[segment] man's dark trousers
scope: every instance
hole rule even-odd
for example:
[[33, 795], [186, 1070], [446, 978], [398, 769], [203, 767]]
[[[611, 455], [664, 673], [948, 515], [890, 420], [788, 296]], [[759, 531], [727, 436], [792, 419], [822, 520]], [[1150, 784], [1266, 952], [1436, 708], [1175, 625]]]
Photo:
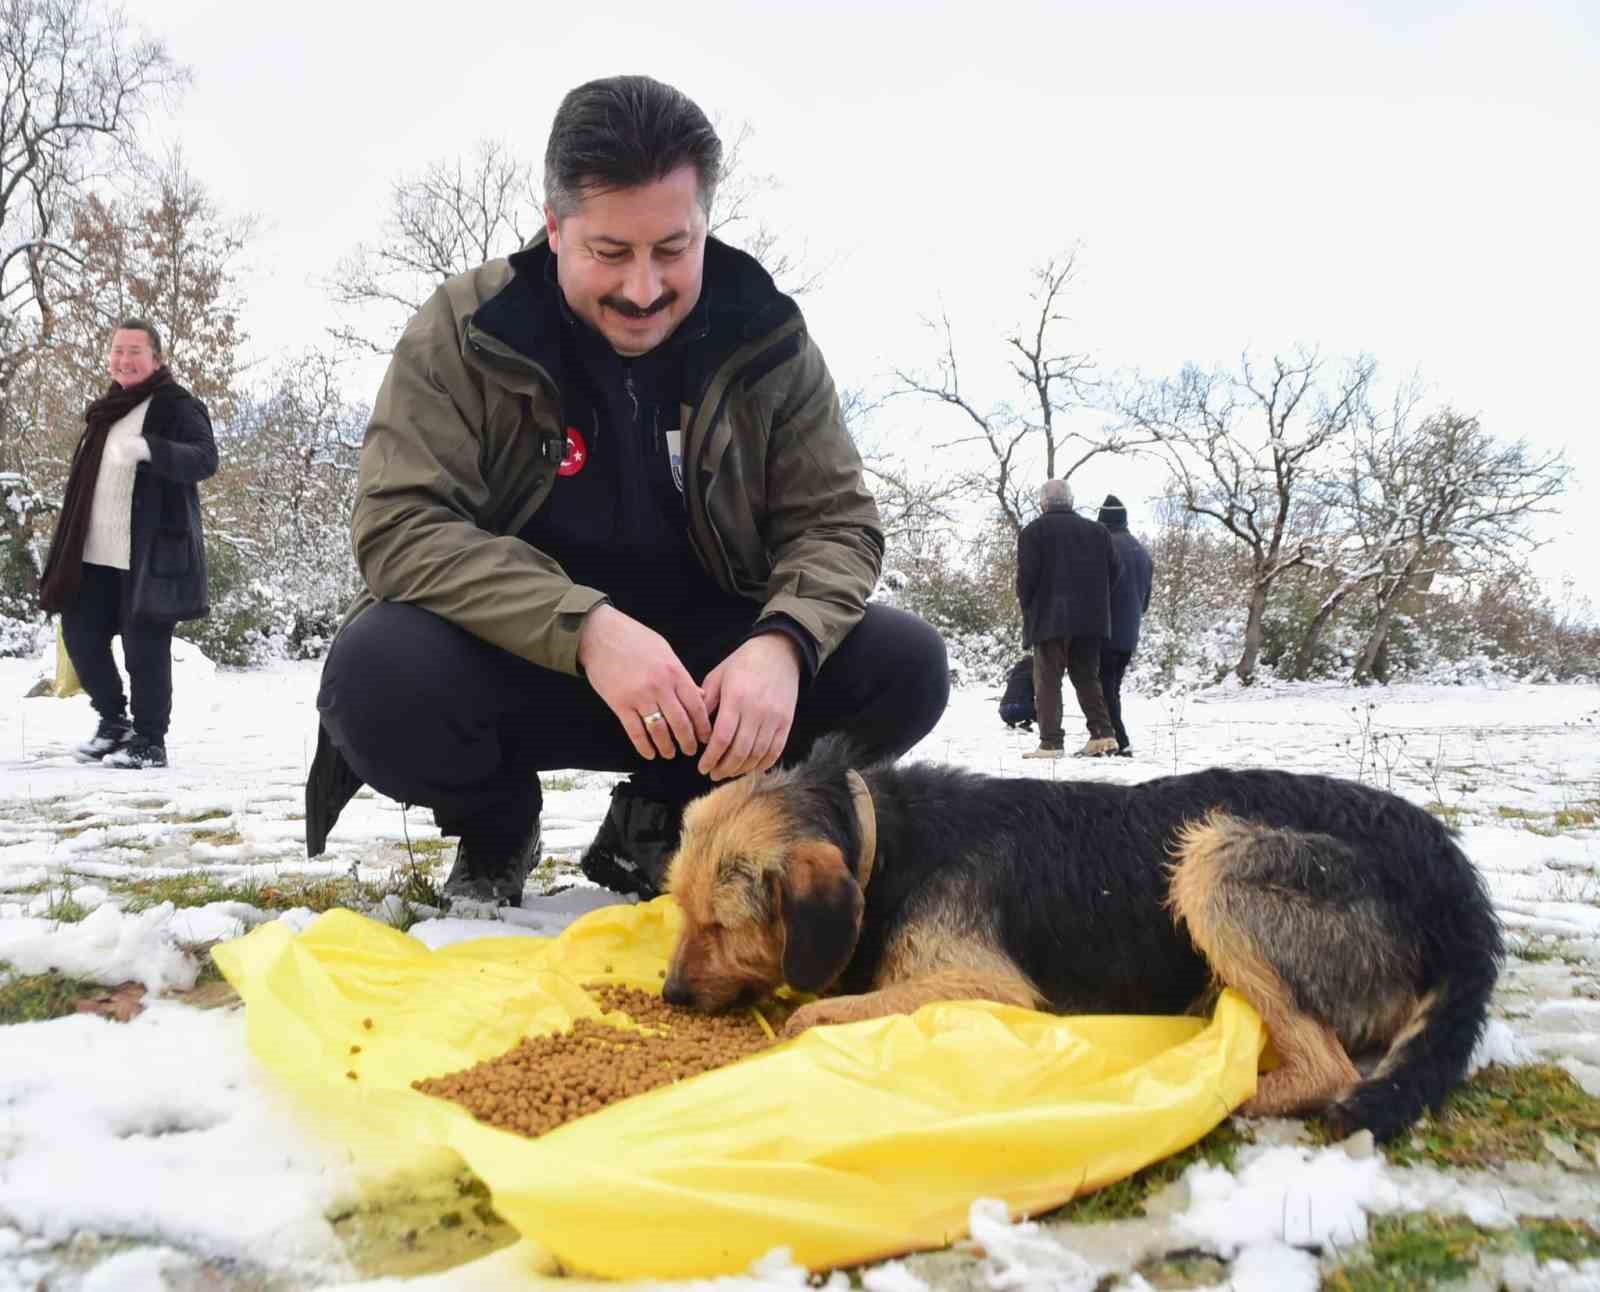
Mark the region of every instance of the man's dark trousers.
[[1063, 673], [1070, 680], [1092, 739], [1113, 737], [1115, 733], [1101, 688], [1100, 673], [1100, 651], [1102, 639], [1094, 637], [1042, 639], [1034, 644], [1035, 676], [1035, 701], [1041, 748], [1061, 748], [1064, 744], [1062, 694]]
[[[426, 610], [402, 602], [372, 605], [341, 632], [325, 664], [318, 701], [322, 722], [354, 772], [371, 787], [398, 801], [430, 806], [444, 835], [465, 834], [474, 846], [505, 849], [527, 835], [541, 807], [536, 774], [544, 770], [581, 769], [633, 773], [633, 788], [644, 797], [682, 803], [712, 787], [696, 770], [697, 757], [641, 760], [616, 718], [585, 679], [542, 668], [487, 643]], [[932, 729], [948, 701], [948, 664], [942, 639], [923, 620], [889, 607], [867, 606], [865, 617], [802, 688], [784, 761], [798, 760], [823, 733], [839, 732], [853, 739], [864, 762], [901, 755]], [[707, 612], [680, 631], [662, 631], [697, 682], [746, 638], [758, 608], [753, 606]]]
[[1102, 691], [1118, 744], [1119, 752], [1130, 749], [1130, 741], [1122, 719], [1121, 690], [1124, 676], [1133, 656], [1132, 651], [1120, 651], [1108, 646], [1103, 646], [1100, 653], [1100, 677]]

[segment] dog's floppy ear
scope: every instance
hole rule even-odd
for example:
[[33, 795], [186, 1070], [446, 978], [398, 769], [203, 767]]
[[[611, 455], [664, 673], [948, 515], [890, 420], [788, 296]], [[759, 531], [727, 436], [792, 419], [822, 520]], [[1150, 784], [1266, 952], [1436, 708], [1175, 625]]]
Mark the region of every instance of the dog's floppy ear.
[[841, 974], [853, 954], [860, 929], [865, 899], [836, 845], [819, 840], [808, 840], [795, 845], [789, 852], [781, 880], [781, 898], [785, 937], [783, 969], [786, 982], [796, 990], [819, 993]]

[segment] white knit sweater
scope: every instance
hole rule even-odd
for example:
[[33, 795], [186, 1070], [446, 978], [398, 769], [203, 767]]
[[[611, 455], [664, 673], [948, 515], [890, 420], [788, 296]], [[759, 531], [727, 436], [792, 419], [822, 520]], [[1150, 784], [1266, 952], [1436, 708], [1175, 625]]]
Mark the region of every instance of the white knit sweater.
[[138, 459], [130, 441], [143, 438], [143, 424], [150, 401], [148, 397], [112, 425], [108, 433], [93, 494], [89, 526], [82, 558], [84, 562], [126, 570], [130, 567], [132, 497]]

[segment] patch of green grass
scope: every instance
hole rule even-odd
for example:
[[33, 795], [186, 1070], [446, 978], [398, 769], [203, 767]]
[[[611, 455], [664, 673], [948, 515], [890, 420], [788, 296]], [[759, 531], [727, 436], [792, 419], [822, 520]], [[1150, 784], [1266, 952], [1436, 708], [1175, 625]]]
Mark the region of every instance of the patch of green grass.
[[540, 777], [542, 790], [561, 792], [569, 792], [578, 788], [579, 784], [578, 776], [568, 774], [554, 775], [545, 774]]
[[1463, 1218], [1414, 1215], [1375, 1218], [1370, 1225], [1366, 1257], [1329, 1274], [1322, 1283], [1323, 1292], [1408, 1292], [1412, 1289], [1430, 1289], [1459, 1282], [1475, 1270], [1484, 1256], [1524, 1252], [1542, 1264], [1557, 1260], [1575, 1263], [1600, 1257], [1600, 1230], [1582, 1221], [1522, 1217], [1513, 1229], [1483, 1230]]
[[[0, 982], [0, 1025], [49, 1020], [74, 1014], [79, 999], [102, 990], [98, 985], [52, 972], [34, 975], [20, 975]], [[7, 970], [11, 967], [0, 962], [0, 969]]]
[[44, 913], [45, 918], [62, 923], [76, 923], [87, 917], [89, 911], [72, 897], [69, 892], [65, 892], [50, 902]]
[[1476, 1267], [1481, 1253], [1493, 1236], [1461, 1217], [1406, 1216], [1374, 1218], [1369, 1228], [1369, 1257], [1328, 1275], [1321, 1284], [1325, 1292], [1394, 1292], [1430, 1288], [1462, 1279]]
[[1575, 829], [1593, 826], [1600, 817], [1593, 811], [1583, 807], [1558, 809], [1553, 816], [1553, 824], [1559, 829]]
[[325, 877], [281, 877], [268, 883], [253, 879], [227, 883], [204, 871], [198, 870], [177, 875], [135, 880], [118, 888], [124, 897], [124, 909], [134, 913], [169, 900], [179, 907], [201, 906], [212, 902], [235, 901], [246, 903], [263, 910], [285, 910], [303, 906], [319, 913], [335, 907], [366, 909], [380, 901], [386, 891], [373, 884], [356, 882], [347, 876]]
[[287, 878], [262, 887], [258, 905], [265, 909], [285, 910], [294, 907], [305, 907], [318, 913], [337, 908], [364, 910], [378, 903], [387, 891], [374, 884], [354, 880], [347, 876], [311, 878]]
[[1593, 1159], [1600, 1146], [1600, 1100], [1587, 1094], [1565, 1070], [1551, 1063], [1511, 1067], [1496, 1064], [1485, 1067], [1461, 1085], [1438, 1113], [1420, 1121], [1409, 1140], [1389, 1145], [1385, 1153], [1391, 1160], [1406, 1164], [1426, 1162], [1445, 1167], [1481, 1168], [1511, 1160], [1548, 1160], [1547, 1135], [1571, 1144], [1586, 1158]]
[[413, 859], [407, 862], [383, 891], [382, 895], [396, 894], [408, 905], [417, 904], [439, 907], [444, 904], [439, 882], [433, 873], [439, 863], [440, 849], [430, 849], [413, 853]]
[[1239, 1149], [1252, 1143], [1253, 1137], [1225, 1121], [1205, 1137], [1180, 1153], [1157, 1162], [1132, 1175], [1072, 1201], [1052, 1214], [1056, 1217], [1075, 1223], [1088, 1223], [1143, 1217], [1148, 1199], [1179, 1178], [1190, 1165], [1202, 1161], [1232, 1169]]
[[1560, 1259], [1571, 1264], [1600, 1258], [1600, 1229], [1593, 1224], [1581, 1221], [1560, 1219], [1523, 1219], [1512, 1233], [1517, 1246], [1531, 1254], [1541, 1264]]
[[557, 879], [569, 873], [563, 862], [553, 855], [545, 855], [530, 873], [529, 883], [540, 893], [547, 893]]
[[196, 830], [193, 834], [194, 841], [216, 846], [234, 846], [244, 842], [243, 836], [235, 829], [216, 831], [208, 831]]
[[1151, 1287], [1162, 1291], [1193, 1288], [1204, 1288], [1225, 1285], [1228, 1277], [1228, 1264], [1213, 1256], [1198, 1252], [1183, 1252], [1156, 1258], [1139, 1266], [1137, 1272]]
[[1537, 811], [1504, 805], [1500, 805], [1495, 809], [1496, 815], [1502, 819], [1524, 821], [1539, 819], [1543, 814]]
[[198, 870], [174, 875], [134, 880], [118, 887], [126, 912], [136, 913], [168, 901], [179, 907], [201, 906], [214, 902], [237, 901], [259, 906], [261, 886], [254, 880], [227, 883], [207, 872]]
[[1466, 815], [1461, 808], [1435, 801], [1424, 805], [1426, 811], [1434, 815], [1452, 829], [1459, 829], [1466, 821]]

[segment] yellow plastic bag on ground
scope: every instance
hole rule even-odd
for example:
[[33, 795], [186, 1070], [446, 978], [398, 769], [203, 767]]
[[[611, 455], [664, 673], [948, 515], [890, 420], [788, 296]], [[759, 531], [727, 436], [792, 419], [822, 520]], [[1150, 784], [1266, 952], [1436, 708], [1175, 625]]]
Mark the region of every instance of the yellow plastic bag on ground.
[[58, 698], [66, 698], [81, 693], [82, 689], [80, 680], [64, 643], [60, 621], [58, 618], [56, 626], [56, 650], [55, 673], [51, 694]]
[[531, 1139], [480, 1124], [457, 1105], [410, 1090], [411, 1080], [453, 1071], [504, 1052], [527, 1034], [559, 1029], [600, 1010], [580, 984], [603, 981], [658, 990], [678, 928], [678, 909], [665, 899], [591, 912], [556, 938], [491, 937], [432, 951], [406, 935], [346, 911], [329, 912], [298, 937], [276, 922], [214, 949], [214, 958], [245, 1001], [249, 1042], [260, 1058], [346, 1135], [366, 1127], [366, 1149], [449, 1147], [488, 1185], [498, 1214], [570, 1269], [614, 1278], [687, 1277], [739, 1272], [777, 1245], [814, 1270], [948, 1244], [964, 1235], [973, 1198], [1001, 1197], [1016, 1215], [1037, 1213], [1125, 1176], [1198, 1140], [1253, 1092], [1264, 1035], [1254, 1011], [1227, 992], [1212, 1018], [1060, 1017], [979, 1002], [932, 1005], [913, 1014], [812, 1031], [736, 1064], [640, 1095]]

